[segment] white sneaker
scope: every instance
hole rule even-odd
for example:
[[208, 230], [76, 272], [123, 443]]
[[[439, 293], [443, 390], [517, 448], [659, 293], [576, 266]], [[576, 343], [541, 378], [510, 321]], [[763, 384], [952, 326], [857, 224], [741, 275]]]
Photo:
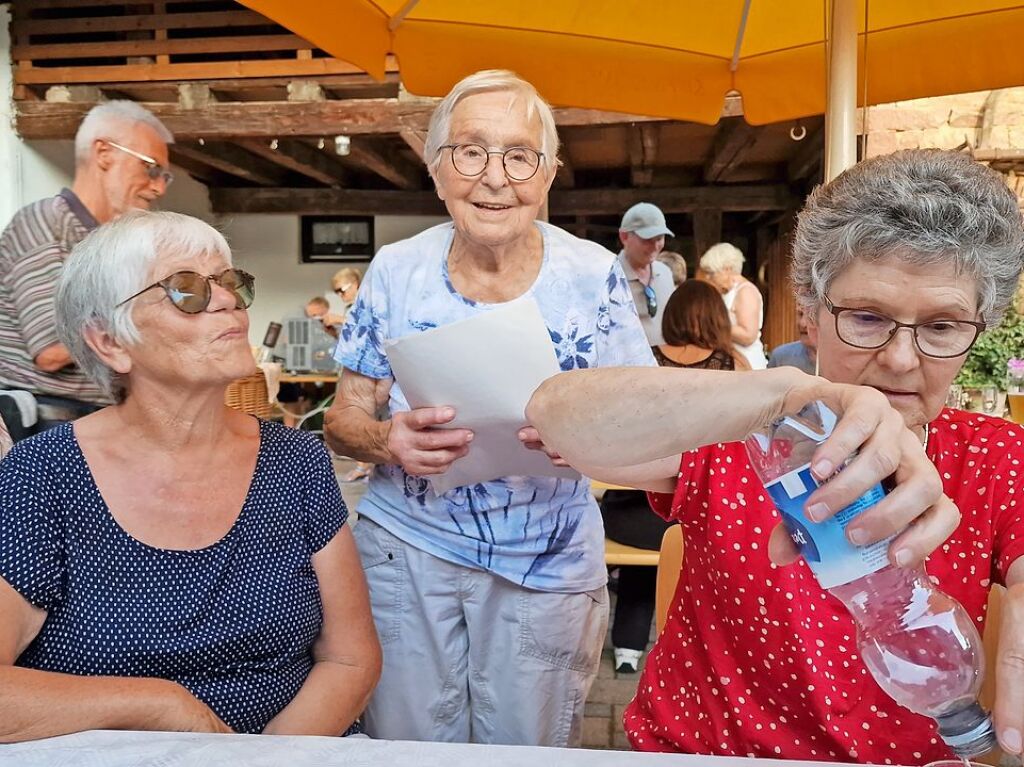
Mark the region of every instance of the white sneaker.
[[641, 651], [625, 648], [614, 648], [614, 664], [616, 673], [635, 673], [637, 672], [642, 655]]

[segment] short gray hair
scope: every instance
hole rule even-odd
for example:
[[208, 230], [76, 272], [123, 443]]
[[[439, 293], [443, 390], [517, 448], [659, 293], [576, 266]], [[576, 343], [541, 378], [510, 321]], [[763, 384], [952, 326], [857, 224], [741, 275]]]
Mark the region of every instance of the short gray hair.
[[729, 243], [722, 242], [712, 246], [701, 256], [699, 264], [701, 269], [709, 273], [715, 273], [727, 268], [732, 268], [737, 274], [741, 273], [745, 259], [740, 249]]
[[817, 310], [835, 278], [856, 259], [876, 260], [892, 255], [912, 264], [954, 263], [957, 272], [975, 278], [978, 286], [978, 311], [989, 326], [998, 322], [1014, 294], [1024, 263], [1024, 224], [1016, 198], [999, 174], [957, 151], [929, 150], [906, 150], [865, 160], [812, 192], [798, 218], [793, 247], [792, 279], [798, 301], [809, 311]]
[[145, 124], [153, 129], [164, 143], [169, 144], [175, 142], [172, 134], [157, 117], [136, 102], [125, 100], [115, 100], [96, 105], [88, 112], [77, 130], [74, 143], [75, 165], [80, 166], [88, 161], [93, 143], [100, 139], [110, 139], [121, 143], [128, 140], [127, 134], [139, 123]]
[[231, 252], [223, 235], [201, 220], [178, 213], [132, 210], [96, 229], [75, 247], [65, 263], [58, 282], [56, 301], [57, 335], [82, 371], [115, 400], [122, 401], [126, 393], [124, 382], [105, 365], [85, 341], [83, 330], [89, 326], [108, 333], [124, 345], [138, 344], [140, 337], [132, 318], [133, 302], [118, 306], [120, 302], [144, 288], [151, 279], [150, 271], [160, 258], [170, 253], [187, 256], [217, 253], [231, 263]]
[[457, 104], [467, 96], [488, 92], [509, 92], [525, 98], [528, 119], [538, 114], [542, 127], [542, 141], [540, 150], [543, 154], [542, 165], [549, 174], [558, 164], [559, 138], [552, 109], [539, 94], [534, 86], [513, 72], [506, 70], [481, 70], [460, 80], [437, 106], [431, 116], [424, 146], [424, 160], [431, 173], [435, 172], [441, 159], [440, 148], [450, 141], [451, 117]]

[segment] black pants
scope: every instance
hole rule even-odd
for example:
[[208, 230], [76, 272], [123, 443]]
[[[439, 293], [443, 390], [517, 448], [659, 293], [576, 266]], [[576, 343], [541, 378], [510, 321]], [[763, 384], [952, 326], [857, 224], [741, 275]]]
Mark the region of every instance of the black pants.
[[[620, 566], [616, 607], [612, 625], [612, 642], [614, 647], [644, 651], [647, 646], [654, 614], [657, 576], [656, 568], [648, 566]], [[602, 499], [601, 508], [607, 537], [622, 544], [656, 551], [660, 549], [661, 539], [669, 525], [650, 509], [644, 492], [632, 490], [608, 490]]]

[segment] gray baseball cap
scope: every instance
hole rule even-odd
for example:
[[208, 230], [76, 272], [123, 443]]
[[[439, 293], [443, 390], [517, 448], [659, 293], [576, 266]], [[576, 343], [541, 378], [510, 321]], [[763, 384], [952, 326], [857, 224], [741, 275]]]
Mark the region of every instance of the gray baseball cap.
[[664, 214], [657, 206], [646, 202], [640, 202], [628, 209], [621, 220], [620, 231], [634, 232], [643, 239], [652, 239], [661, 235], [674, 236], [673, 232], [667, 228]]

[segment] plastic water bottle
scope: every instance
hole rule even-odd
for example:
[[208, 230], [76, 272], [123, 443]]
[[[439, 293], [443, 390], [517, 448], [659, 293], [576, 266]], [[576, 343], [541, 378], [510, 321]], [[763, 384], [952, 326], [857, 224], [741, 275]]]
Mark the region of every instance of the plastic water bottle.
[[858, 648], [866, 666], [880, 687], [901, 706], [936, 720], [941, 738], [959, 758], [971, 758], [993, 750], [997, 743], [990, 717], [977, 701], [985, 669], [982, 642], [971, 618], [957, 601], [935, 588], [923, 566], [900, 568], [889, 565], [887, 553], [891, 539], [857, 548], [844, 535], [848, 523], [883, 499], [886, 492], [880, 484], [824, 522], [814, 523], [803, 512], [808, 497], [819, 485], [809, 469], [814, 451], [831, 433], [837, 417], [824, 405], [815, 401], [797, 415], [779, 418], [764, 431], [752, 434], [745, 442], [751, 463], [779, 511], [788, 532], [821, 585], [844, 603], [856, 622]]

